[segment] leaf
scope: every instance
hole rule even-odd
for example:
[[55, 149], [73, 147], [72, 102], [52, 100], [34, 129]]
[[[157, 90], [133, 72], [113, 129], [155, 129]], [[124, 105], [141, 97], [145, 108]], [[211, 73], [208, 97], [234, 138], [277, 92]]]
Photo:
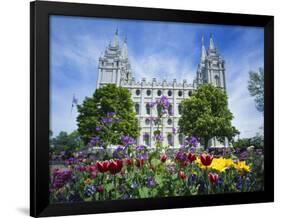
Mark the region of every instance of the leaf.
[[143, 187], [139, 189], [139, 194], [141, 198], [148, 198], [149, 196], [149, 189], [147, 187]]
[[156, 167], [160, 165], [161, 163], [162, 162], [158, 159], [155, 158], [151, 160], [152, 165]]
[[114, 189], [114, 184], [113, 183], [109, 183], [104, 186], [106, 187], [104, 187], [107, 192], [108, 192]]

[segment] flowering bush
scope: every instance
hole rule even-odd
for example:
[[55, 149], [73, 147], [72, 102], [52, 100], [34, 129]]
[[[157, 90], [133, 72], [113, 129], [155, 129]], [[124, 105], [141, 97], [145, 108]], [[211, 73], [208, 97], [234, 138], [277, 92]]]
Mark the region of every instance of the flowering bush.
[[[126, 135], [120, 137], [120, 143], [108, 158], [95, 161], [85, 158], [85, 154], [80, 154], [67, 160], [64, 167], [52, 169], [50, 184], [50, 196], [52, 202], [67, 202], [90, 201], [145, 198], [207, 194], [234, 192], [241, 192], [258, 191], [263, 189], [263, 163], [262, 154], [251, 151], [246, 154], [235, 153], [219, 155], [202, 151], [196, 148], [199, 144], [198, 139], [194, 136], [187, 137], [184, 144], [174, 152], [169, 152], [168, 147], [163, 145], [161, 126], [162, 118], [169, 115], [169, 102], [167, 98], [163, 96], [157, 101], [149, 105], [153, 108], [154, 106], [158, 110], [157, 123], [157, 129], [154, 135], [156, 141], [155, 145], [155, 149], [148, 148], [144, 145], [137, 145], [134, 139]], [[113, 118], [115, 114], [108, 114], [106, 119], [101, 122], [111, 122], [108, 118]], [[92, 145], [99, 142], [99, 138], [94, 136], [91, 140]], [[177, 131], [174, 128], [173, 133]], [[101, 129], [104, 128], [101, 124]]]

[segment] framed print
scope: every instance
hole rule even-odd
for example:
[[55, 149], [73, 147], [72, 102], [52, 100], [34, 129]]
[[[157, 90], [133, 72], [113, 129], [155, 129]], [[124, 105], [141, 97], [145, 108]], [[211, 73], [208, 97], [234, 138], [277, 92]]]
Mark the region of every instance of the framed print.
[[274, 201], [274, 169], [273, 162], [274, 138], [273, 81], [274, 76], [273, 17], [269, 16], [176, 10], [35, 1], [31, 3], [30, 11], [31, 91], [31, 123], [30, 197], [31, 217], [146, 210], [236, 204], [270, 202]]

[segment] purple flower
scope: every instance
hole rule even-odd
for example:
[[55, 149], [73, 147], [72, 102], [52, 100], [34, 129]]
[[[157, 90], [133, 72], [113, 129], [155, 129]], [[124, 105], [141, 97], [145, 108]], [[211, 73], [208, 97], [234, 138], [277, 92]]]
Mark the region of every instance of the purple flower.
[[126, 146], [131, 145], [135, 143], [135, 141], [132, 137], [128, 136], [121, 136], [121, 141], [124, 146]]
[[90, 140], [90, 144], [95, 146], [99, 144], [100, 142], [100, 137], [98, 136], [93, 136]]
[[172, 133], [175, 135], [176, 135], [177, 129], [173, 127], [172, 129]]
[[59, 188], [63, 187], [69, 180], [70, 182], [70, 180], [72, 176], [72, 172], [69, 170], [62, 170], [56, 169], [53, 171], [52, 186], [52, 187], [56, 189]]
[[198, 141], [196, 137], [192, 136], [191, 137], [187, 137], [185, 141], [187, 145], [192, 145], [190, 146], [196, 147], [198, 145]]
[[179, 150], [176, 154], [175, 159], [178, 161], [182, 162], [187, 161], [187, 158], [186, 153], [181, 150]]
[[115, 114], [115, 112], [108, 112], [107, 115], [107, 117], [113, 117]]
[[146, 183], [148, 187], [154, 187], [156, 184], [156, 182], [154, 178], [153, 177], [149, 177], [146, 179]]
[[148, 157], [147, 149], [146, 146], [142, 145], [137, 145], [136, 148], [136, 157], [139, 159], [147, 159]]
[[118, 146], [114, 151], [113, 154], [113, 158], [120, 159], [128, 158], [128, 156], [127, 152], [126, 147], [122, 146]]
[[97, 130], [95, 131], [99, 131], [98, 132], [102, 130], [102, 127], [101, 126], [97, 126], [95, 129]]
[[162, 134], [155, 134], [154, 136], [154, 140], [159, 141], [163, 141], [164, 140], [164, 136], [163, 138]]
[[110, 117], [103, 117], [102, 120], [103, 125], [104, 124], [108, 124], [112, 123], [113, 119]]

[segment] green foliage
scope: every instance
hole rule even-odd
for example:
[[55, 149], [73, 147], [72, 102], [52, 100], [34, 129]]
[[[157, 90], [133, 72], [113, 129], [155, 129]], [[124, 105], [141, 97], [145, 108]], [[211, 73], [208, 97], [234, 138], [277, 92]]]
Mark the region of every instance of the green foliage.
[[233, 116], [229, 109], [228, 110], [227, 96], [226, 92], [220, 88], [215, 87], [209, 84], [207, 84], [199, 87], [193, 94], [190, 98], [186, 99], [181, 102], [182, 111], [182, 115], [179, 121], [180, 132], [188, 135], [192, 135], [198, 137], [203, 144], [207, 147], [207, 143], [212, 137], [216, 137], [222, 142], [226, 136], [230, 142], [238, 132], [235, 127], [232, 126], [231, 123]]
[[256, 148], [263, 149], [264, 145], [264, 140], [262, 135], [257, 135], [251, 138], [246, 138], [240, 139], [237, 141], [233, 143], [233, 147], [242, 149], [246, 149], [251, 146], [254, 146]]
[[[106, 136], [108, 141], [109, 139], [109, 143], [116, 144], [120, 143], [120, 135], [127, 135], [136, 138], [139, 134], [139, 129], [138, 124], [135, 113], [133, 107], [133, 103], [131, 99], [131, 94], [127, 88], [119, 87], [113, 84], [109, 84], [105, 86], [96, 90], [92, 97], [86, 97], [82, 105], [78, 105], [78, 110], [79, 114], [77, 118], [78, 130], [84, 142], [87, 144], [92, 136], [99, 136], [103, 140]], [[109, 131], [97, 131], [96, 127], [101, 125], [101, 119], [111, 112], [114, 112], [116, 117], [119, 121], [112, 124], [108, 130]]]
[[55, 137], [53, 138], [52, 139], [50, 134], [50, 144], [53, 152], [56, 153], [61, 152], [59, 151], [71, 152], [77, 150], [79, 150], [82, 146], [83, 148], [83, 143], [78, 132], [79, 131], [73, 131], [72, 133], [68, 134], [67, 132], [62, 131]]
[[251, 96], [255, 97], [255, 101], [257, 110], [260, 112], [264, 112], [264, 70], [263, 68], [259, 68], [259, 72], [250, 71], [249, 74], [248, 89], [251, 95]]

